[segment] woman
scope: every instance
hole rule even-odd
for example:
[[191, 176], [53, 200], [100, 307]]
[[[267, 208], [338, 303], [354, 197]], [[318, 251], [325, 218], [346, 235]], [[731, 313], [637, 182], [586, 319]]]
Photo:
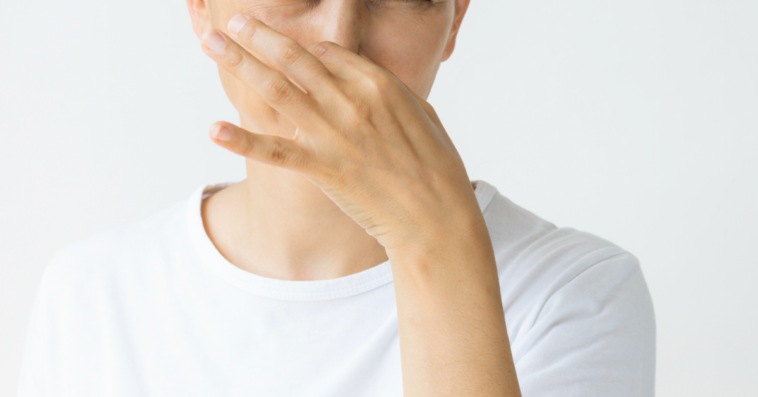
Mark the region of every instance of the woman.
[[213, 142], [246, 158], [246, 180], [201, 187], [186, 200], [143, 221], [104, 232], [60, 250], [46, 271], [34, 309], [26, 346], [20, 396], [186, 395], [219, 396], [524, 396], [653, 395], [655, 324], [650, 298], [636, 258], [611, 243], [579, 231], [558, 228], [513, 204], [485, 181], [470, 182], [461, 159], [431, 106], [426, 101], [439, 65], [451, 55], [469, 0], [187, 0], [193, 27], [206, 54], [218, 64], [222, 85], [240, 115], [239, 126], [221, 121], [210, 127]]

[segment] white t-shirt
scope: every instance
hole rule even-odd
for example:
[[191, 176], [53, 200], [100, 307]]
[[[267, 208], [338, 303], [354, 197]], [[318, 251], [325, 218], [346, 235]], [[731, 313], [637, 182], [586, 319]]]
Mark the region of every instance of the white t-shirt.
[[[100, 396], [234, 396], [383, 397], [402, 396], [402, 378], [394, 282], [389, 261], [342, 278], [314, 281], [289, 281], [261, 277], [234, 266], [219, 253], [204, 230], [200, 211], [201, 199], [232, 183], [199, 187], [189, 198], [146, 219], [99, 233], [61, 249], [46, 269], [35, 302], [24, 351], [19, 396]], [[590, 396], [654, 396], [655, 324], [651, 298], [636, 258], [613, 244], [592, 235], [572, 229], [558, 228], [509, 201], [488, 183], [478, 180], [475, 192], [494, 244], [506, 321], [522, 393], [525, 397]]]

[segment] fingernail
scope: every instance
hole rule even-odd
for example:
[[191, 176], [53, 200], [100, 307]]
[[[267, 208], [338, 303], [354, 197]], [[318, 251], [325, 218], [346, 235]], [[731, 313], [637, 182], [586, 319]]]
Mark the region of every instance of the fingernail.
[[224, 38], [219, 33], [215, 31], [211, 32], [210, 31], [205, 34], [202, 41], [204, 45], [212, 51], [217, 53], [222, 51], [224, 49], [226, 42]]
[[237, 14], [230, 20], [227, 27], [232, 33], [237, 34], [248, 21], [247, 17], [241, 14]]
[[213, 138], [219, 141], [230, 141], [232, 137], [232, 132], [227, 128], [223, 126], [219, 126], [213, 130], [211, 134], [212, 138]]

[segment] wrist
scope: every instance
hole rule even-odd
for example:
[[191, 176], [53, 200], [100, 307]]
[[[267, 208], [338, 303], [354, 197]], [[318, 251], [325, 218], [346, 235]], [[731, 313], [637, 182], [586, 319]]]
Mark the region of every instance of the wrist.
[[494, 253], [489, 232], [480, 211], [475, 216], [458, 213], [454, 222], [448, 217], [447, 222], [435, 228], [430, 227], [414, 234], [411, 238], [404, 239], [403, 243], [386, 249], [386, 253], [393, 267], [411, 267], [422, 269], [427, 267], [438, 268], [459, 264], [476, 263], [494, 263]]

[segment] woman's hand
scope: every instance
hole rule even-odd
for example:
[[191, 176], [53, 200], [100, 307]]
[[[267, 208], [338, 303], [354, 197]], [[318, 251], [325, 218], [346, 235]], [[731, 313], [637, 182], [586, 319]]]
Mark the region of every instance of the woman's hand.
[[208, 31], [201, 42], [204, 51], [272, 107], [293, 122], [297, 128], [294, 139], [253, 133], [226, 122], [215, 123], [211, 128], [211, 135], [216, 143], [235, 153], [260, 161], [300, 172], [320, 188], [346, 213], [388, 250], [427, 245], [433, 241], [443, 241], [463, 232], [472, 224], [479, 230], [484, 223], [462, 160], [432, 107], [390, 72], [362, 55], [347, 50], [334, 43], [322, 42], [305, 49], [292, 39], [249, 16], [237, 15], [227, 24], [232, 40], [220, 31]]

